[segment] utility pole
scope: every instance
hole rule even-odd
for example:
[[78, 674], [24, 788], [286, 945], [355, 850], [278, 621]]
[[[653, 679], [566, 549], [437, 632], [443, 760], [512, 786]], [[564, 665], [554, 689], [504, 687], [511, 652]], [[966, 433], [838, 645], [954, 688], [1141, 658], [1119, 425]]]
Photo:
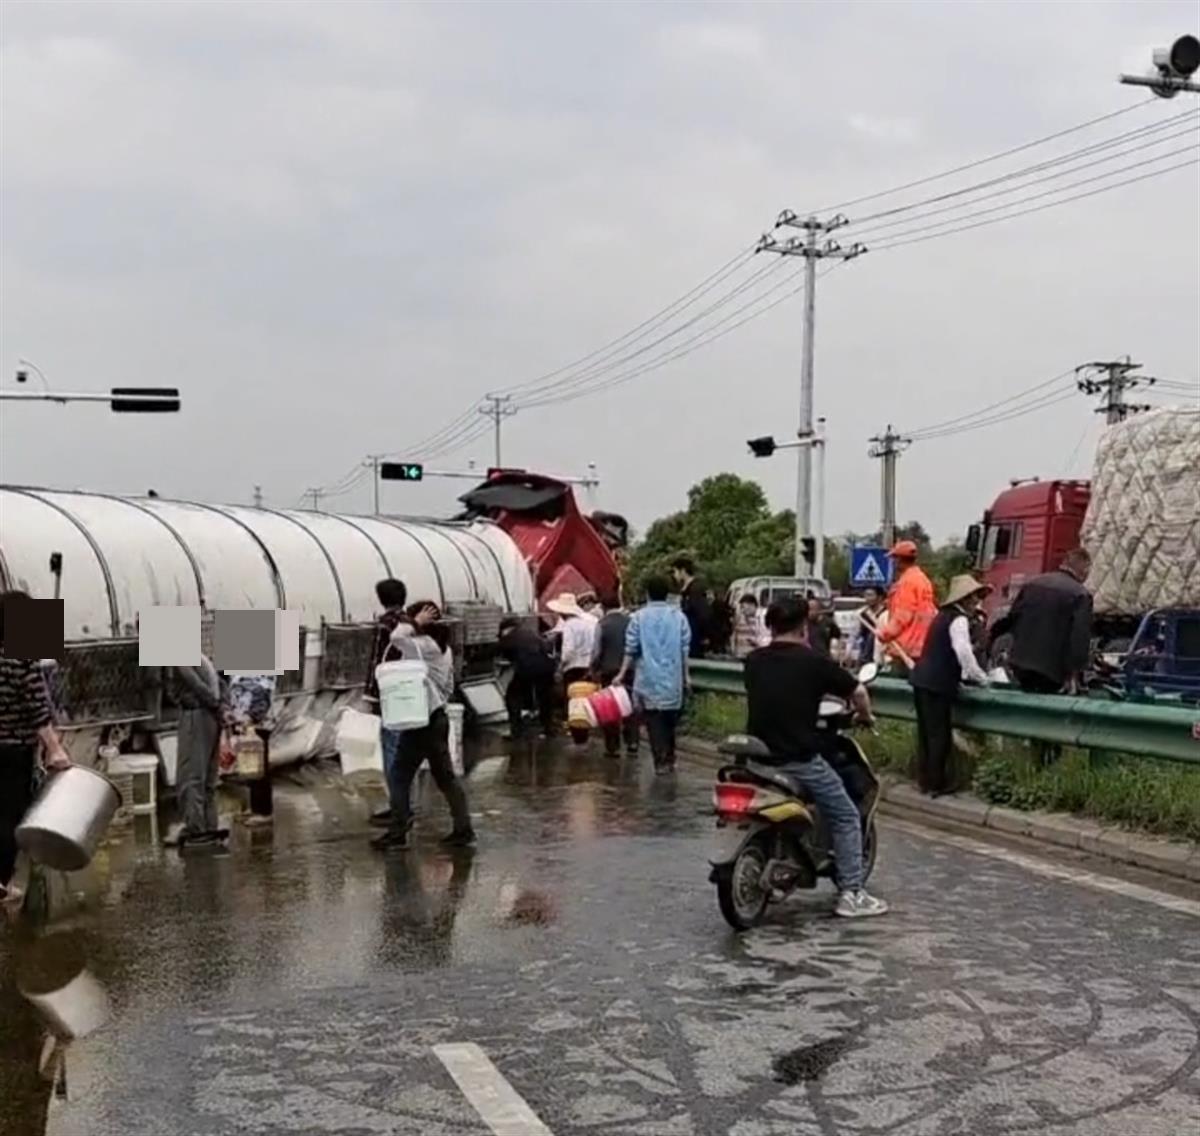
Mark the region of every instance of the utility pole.
[[373, 512], [377, 517], [380, 513], [380, 464], [384, 454], [369, 454], [363, 465], [373, 470]]
[[[811, 216], [803, 220], [790, 210], [783, 210], [776, 223], [776, 228], [787, 227], [804, 230], [805, 238], [793, 237], [781, 243], [772, 234], [763, 234], [755, 252], [770, 252], [783, 256], [799, 256], [805, 259], [805, 286], [799, 421], [798, 436], [801, 440], [813, 438], [815, 302], [816, 262], [822, 259], [850, 260], [868, 250], [858, 242], [845, 249], [830, 239], [819, 245], [819, 239], [848, 223], [847, 218], [839, 214], [825, 221]], [[810, 445], [799, 448], [797, 471], [795, 552], [795, 576], [804, 576], [808, 570], [817, 575], [815, 547], [811, 564], [804, 550], [805, 538], [812, 536], [812, 455]]]
[[261, 485], [255, 485], [254, 488], [253, 499], [254, 507], [259, 508], [263, 507], [263, 495]]
[[[1107, 424], [1111, 425], [1122, 421], [1131, 414], [1151, 409], [1150, 404], [1131, 404], [1124, 399], [1127, 392], [1141, 385], [1152, 386], [1157, 382], [1156, 377], [1131, 374], [1142, 366], [1132, 363], [1128, 354], [1123, 360], [1097, 361], [1083, 364], [1076, 368], [1077, 386], [1082, 393], [1089, 395], [1103, 395], [1103, 400], [1096, 413], [1103, 413]], [[1104, 374], [1102, 378], [1093, 377], [1098, 374]]]
[[911, 440], [900, 435], [889, 424], [883, 434], [870, 438], [872, 445], [868, 452], [870, 457], [881, 459], [881, 542], [884, 548], [890, 549], [895, 542], [896, 518], [896, 462], [901, 452], [911, 444]]
[[319, 488], [310, 488], [305, 491], [304, 496], [312, 499], [312, 509], [315, 511], [321, 511], [320, 500], [325, 494], [323, 490]]
[[501, 426], [503, 418], [512, 416], [517, 412], [517, 408], [511, 405], [511, 396], [503, 396], [491, 394], [485, 396], [485, 400], [489, 405], [479, 408], [481, 414], [493, 419], [494, 429], [494, 465], [499, 469], [502, 465]]

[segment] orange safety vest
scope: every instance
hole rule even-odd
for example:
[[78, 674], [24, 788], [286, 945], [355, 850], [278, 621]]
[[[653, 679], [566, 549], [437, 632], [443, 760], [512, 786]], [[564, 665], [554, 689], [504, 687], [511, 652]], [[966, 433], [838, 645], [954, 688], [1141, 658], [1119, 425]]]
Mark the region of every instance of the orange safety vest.
[[917, 565], [906, 568], [888, 593], [888, 619], [878, 635], [883, 644], [897, 644], [914, 662], [920, 657], [933, 620], [938, 612], [933, 585], [927, 576]]

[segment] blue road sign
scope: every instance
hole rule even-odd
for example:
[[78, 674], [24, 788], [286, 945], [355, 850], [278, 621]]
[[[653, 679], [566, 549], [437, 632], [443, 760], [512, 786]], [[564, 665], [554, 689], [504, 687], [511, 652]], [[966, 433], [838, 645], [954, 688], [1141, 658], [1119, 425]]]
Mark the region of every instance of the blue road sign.
[[884, 587], [890, 585], [892, 578], [892, 561], [887, 557], [885, 548], [873, 546], [856, 546], [851, 549], [850, 580], [851, 587], [862, 588], [871, 586]]

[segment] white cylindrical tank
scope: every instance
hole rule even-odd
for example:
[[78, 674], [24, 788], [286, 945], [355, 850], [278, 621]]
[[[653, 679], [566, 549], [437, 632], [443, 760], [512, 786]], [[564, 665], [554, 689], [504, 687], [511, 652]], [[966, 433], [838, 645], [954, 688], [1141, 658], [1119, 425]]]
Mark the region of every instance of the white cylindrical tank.
[[532, 574], [514, 541], [498, 527], [486, 522], [463, 523], [250, 508], [9, 486], [0, 488], [0, 584], [43, 598], [54, 594], [50, 554], [61, 551], [65, 638], [69, 641], [134, 635], [138, 610], [151, 605], [200, 605], [209, 611], [228, 608], [284, 608], [300, 610], [303, 624], [316, 631], [322, 623], [369, 623], [379, 608], [373, 589], [378, 580], [389, 575], [406, 581], [411, 600], [429, 598], [442, 605], [478, 599], [519, 614], [534, 610]]

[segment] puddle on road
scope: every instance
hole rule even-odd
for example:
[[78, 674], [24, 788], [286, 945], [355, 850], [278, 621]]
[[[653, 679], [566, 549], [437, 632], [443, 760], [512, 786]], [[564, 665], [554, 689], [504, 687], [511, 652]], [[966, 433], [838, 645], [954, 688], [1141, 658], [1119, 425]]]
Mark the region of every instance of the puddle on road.
[[855, 1029], [845, 1034], [795, 1049], [775, 1057], [772, 1063], [775, 1080], [789, 1086], [820, 1080], [845, 1053], [856, 1045], [862, 1031]]

